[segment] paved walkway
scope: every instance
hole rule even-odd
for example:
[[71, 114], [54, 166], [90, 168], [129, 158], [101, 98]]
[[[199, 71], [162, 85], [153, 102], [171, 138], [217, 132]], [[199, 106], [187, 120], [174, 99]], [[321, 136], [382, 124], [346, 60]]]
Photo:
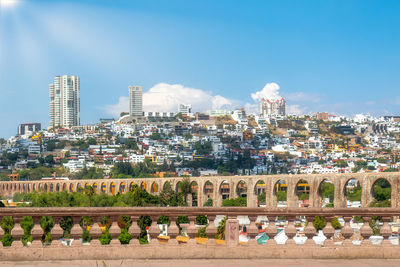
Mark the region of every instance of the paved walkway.
[[400, 259], [393, 260], [387, 259], [368, 259], [346, 260], [334, 259], [325, 260], [291, 259], [283, 260], [277, 259], [255, 260], [238, 260], [234, 259], [230, 260], [219, 260], [215, 259], [211, 260], [176, 260], [117, 260], [97, 261], [93, 260], [71, 261], [27, 262], [0, 262], [0, 267], [11, 266], [21, 267], [36, 266], [42, 267], [55, 266], [59, 267], [68, 266], [68, 267], [75, 266], [79, 267], [83, 266], [94, 267], [107, 267], [128, 266], [137, 267], [141, 266], [148, 267], [167, 267], [171, 266], [176, 267], [182, 267], [211, 266], [220, 267], [227, 266], [232, 267], [269, 266], [301, 267], [299, 266], [316, 267], [342, 267], [356, 267], [360, 266], [364, 267], [374, 266], [385, 267], [400, 266]]

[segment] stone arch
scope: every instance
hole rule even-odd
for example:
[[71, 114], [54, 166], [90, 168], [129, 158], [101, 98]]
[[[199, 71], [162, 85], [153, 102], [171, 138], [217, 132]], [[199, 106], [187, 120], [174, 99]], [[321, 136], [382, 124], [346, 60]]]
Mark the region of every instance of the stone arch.
[[154, 181], [151, 185], [151, 188], [150, 193], [158, 193], [159, 191], [158, 184], [155, 182]]
[[46, 183], [44, 183], [43, 188], [44, 192], [48, 192], [49, 188], [48, 189], [48, 184]]
[[67, 191], [68, 190], [67, 183], [63, 183], [63, 186], [62, 191]]
[[178, 181], [175, 186], [175, 190], [177, 193], [181, 192], [181, 187], [182, 181]]
[[140, 188], [143, 190], [147, 191], [147, 183], [144, 181], [142, 181], [140, 185]]
[[18, 187], [18, 191], [21, 192], [21, 184], [19, 182]]
[[257, 197], [257, 207], [261, 207], [261, 206], [265, 207], [266, 205], [266, 185], [264, 181], [265, 180], [258, 180], [255, 185], [254, 188], [254, 193]]
[[242, 180], [240, 180], [237, 184], [236, 189], [236, 193], [238, 197], [240, 197], [247, 198], [248, 192], [248, 187], [246, 181]]
[[60, 192], [60, 185], [58, 182], [56, 185], [56, 192]]
[[95, 194], [96, 193], [98, 192], [98, 185], [96, 181], [94, 184], [93, 182], [93, 186], [92, 186]]
[[116, 186], [114, 182], [111, 182], [109, 192], [113, 195], [117, 194], [116, 193]]
[[26, 187], [25, 183], [23, 184], [22, 185], [22, 191], [25, 192], [26, 192]]
[[106, 193], [107, 189], [106, 183], [104, 182], [102, 182], [100, 188], [100, 192], [102, 193]]
[[40, 182], [38, 185], [38, 192], [46, 191], [44, 189], [44, 187]]
[[[189, 196], [191, 196], [191, 202], [192, 206], [196, 206], [196, 207], [200, 204], [198, 203], [199, 197], [199, 186], [197, 182], [196, 181], [192, 181], [190, 185], [190, 192]], [[190, 201], [189, 200], [188, 198], [188, 204]]]
[[374, 207], [391, 207], [392, 205], [392, 184], [390, 180], [386, 178], [382, 177], [377, 177], [379, 178], [375, 178], [371, 184], [371, 187], [369, 192], [371, 201], [370, 199], [368, 205]]
[[316, 203], [314, 203], [315, 208], [316, 207], [334, 207], [334, 205], [335, 187], [334, 182], [327, 178], [323, 178], [319, 184], [318, 183], [317, 198]]
[[121, 182], [119, 185], [119, 191], [120, 193], [124, 193], [126, 190], [126, 183], [125, 182]]
[[310, 186], [309, 182], [305, 179], [301, 179], [297, 181], [295, 188], [295, 194], [297, 197], [298, 202], [296, 206], [303, 207], [307, 207], [309, 206], [310, 194]]
[[133, 190], [133, 189], [136, 184], [137, 183], [131, 182], [129, 187], [129, 191]]
[[163, 185], [163, 190], [167, 190], [168, 188], [172, 189], [172, 185], [170, 181], [166, 181]]
[[51, 183], [49, 185], [50, 192], [54, 192], [54, 185], [55, 184]]
[[287, 207], [288, 195], [287, 197], [288, 192], [287, 187], [287, 182], [284, 180], [280, 179], [275, 182], [273, 191], [274, 193], [274, 198], [273, 200], [274, 206], [283, 207]]
[[32, 190], [35, 191], [36, 191], [36, 183], [34, 183], [32, 187]]
[[220, 196], [222, 200], [229, 199], [231, 194], [230, 185], [228, 181], [227, 180], [223, 180], [220, 184], [219, 189]]
[[[72, 184], [71, 182], [69, 188], [70, 192], [74, 192], [75, 190], [73, 182]], [[78, 189], [80, 184], [78, 183], [77, 189]]]
[[344, 185], [342, 189], [343, 197], [342, 203], [342, 207], [361, 207], [361, 203], [362, 199], [363, 189], [361, 185], [360, 180], [356, 178], [351, 177], [346, 180], [345, 179]]

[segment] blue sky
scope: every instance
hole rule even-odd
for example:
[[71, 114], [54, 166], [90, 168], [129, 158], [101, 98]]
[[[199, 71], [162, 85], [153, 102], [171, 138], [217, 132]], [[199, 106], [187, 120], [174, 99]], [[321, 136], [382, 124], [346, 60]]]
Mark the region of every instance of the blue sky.
[[140, 0], [84, 0], [76, 1], [16, 0], [17, 4], [10, 6], [1, 5], [0, 14], [0, 137], [15, 135], [19, 122], [41, 122], [45, 128], [48, 124], [48, 85], [55, 75], [72, 74], [81, 76], [81, 123], [96, 123], [100, 117], [112, 117], [125, 108], [129, 85], [142, 85], [145, 92], [145, 109], [176, 109], [176, 102], [193, 102], [197, 110], [216, 107], [245, 107], [253, 111], [257, 105], [250, 95], [262, 90], [267, 83], [277, 83], [280, 87], [278, 93], [286, 98], [290, 111], [298, 113], [324, 111], [347, 115], [369, 112], [374, 115], [400, 114], [400, 1], [341, 0], [299, 1], [236, 1]]

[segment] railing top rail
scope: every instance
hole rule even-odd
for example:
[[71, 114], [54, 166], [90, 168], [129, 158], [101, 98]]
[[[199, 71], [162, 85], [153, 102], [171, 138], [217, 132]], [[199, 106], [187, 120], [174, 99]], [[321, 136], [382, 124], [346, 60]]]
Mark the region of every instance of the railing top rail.
[[90, 207], [61, 207], [39, 208], [30, 208], [18, 207], [16, 208], [0, 208], [0, 217], [5, 216], [13, 216], [17, 217], [26, 216], [62, 216], [117, 216], [122, 215], [139, 216], [144, 215], [155, 216], [168, 215], [166, 216], [193, 215], [207, 215], [212, 216], [219, 215], [236, 216], [240, 215], [259, 216], [284, 216], [288, 217], [299, 216], [324, 216], [328, 217], [339, 216], [382, 216], [386, 217], [391, 216], [400, 216], [400, 209], [396, 208], [258, 208], [236, 207], [224, 207], [220, 208], [206, 207]]

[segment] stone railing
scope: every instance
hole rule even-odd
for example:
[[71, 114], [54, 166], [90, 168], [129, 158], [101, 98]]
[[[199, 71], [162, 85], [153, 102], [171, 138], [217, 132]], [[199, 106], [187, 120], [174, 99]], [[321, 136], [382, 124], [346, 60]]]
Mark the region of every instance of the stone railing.
[[[3, 260], [22, 260], [105, 259], [154, 258], [326, 258], [400, 258], [398, 240], [392, 233], [397, 229], [391, 224], [400, 214], [400, 210], [391, 208], [340, 208], [235, 208], [191, 208], [187, 207], [171, 208], [147, 207], [145, 208], [0, 208], [0, 216], [3, 221], [0, 233], [3, 243], [6, 236], [14, 238], [11, 246], [3, 246], [0, 251]], [[127, 232], [132, 238], [129, 243], [122, 245], [119, 238], [121, 231], [118, 220], [121, 215], [127, 216], [133, 221]], [[141, 216], [149, 216], [152, 222], [146, 231], [151, 241], [147, 244], [140, 244], [138, 238], [142, 231], [137, 223]], [[74, 240], [70, 246], [60, 241], [64, 231], [60, 224], [65, 216], [72, 217], [72, 226], [69, 237]], [[43, 216], [52, 216], [55, 225], [47, 230], [52, 236], [53, 242], [42, 242], [44, 231], [40, 223]], [[205, 231], [209, 239], [196, 239], [200, 227], [194, 223], [197, 215], [206, 215], [209, 222]], [[34, 224], [30, 232], [33, 240], [27, 244], [22, 241], [25, 233], [21, 222], [24, 216], [31, 216]], [[81, 239], [84, 231], [80, 223], [83, 216], [90, 216], [94, 224], [87, 228], [92, 239], [90, 243], [82, 243]], [[220, 215], [226, 216], [225, 241], [216, 240], [217, 226], [214, 222]], [[108, 245], [101, 245], [99, 238], [105, 230], [99, 223], [104, 216], [108, 216], [108, 232], [111, 239]], [[160, 227], [156, 224], [160, 216], [168, 216], [170, 223], [166, 235], [160, 235]], [[315, 239], [317, 232], [312, 223], [319, 216], [323, 216], [327, 224]], [[370, 238], [374, 233], [368, 222], [373, 218], [377, 218], [381, 237]], [[340, 230], [335, 230], [330, 222], [336, 217], [343, 218], [344, 224]], [[354, 215], [365, 222], [358, 224], [359, 228], [350, 226]], [[189, 223], [177, 225], [178, 216], [187, 216]], [[14, 224], [12, 229], [6, 227], [4, 222], [11, 219], [5, 216], [12, 216]], [[245, 225], [239, 225], [238, 217], [247, 216]], [[281, 224], [276, 224], [277, 218]]]

